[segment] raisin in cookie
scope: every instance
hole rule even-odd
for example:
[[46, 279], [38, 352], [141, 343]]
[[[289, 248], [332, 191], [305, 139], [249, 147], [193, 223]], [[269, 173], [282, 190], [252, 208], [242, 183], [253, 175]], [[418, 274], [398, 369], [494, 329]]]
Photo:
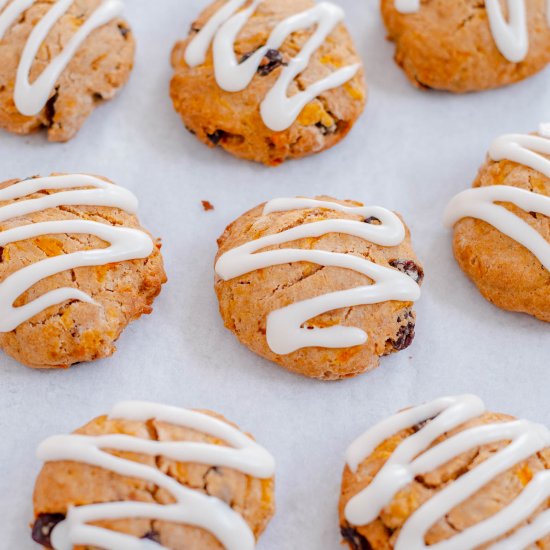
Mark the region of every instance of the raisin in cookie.
[[344, 16], [342, 9], [328, 2], [316, 4], [310, 0], [217, 0], [201, 14], [193, 24], [188, 38], [174, 47], [172, 61], [175, 72], [171, 85], [172, 100], [186, 127], [208, 146], [218, 145], [235, 156], [276, 166], [288, 159], [303, 157], [332, 147], [347, 134], [364, 109], [366, 92], [361, 62], [348, 32], [342, 23]]
[[396, 550], [415, 548], [442, 547], [462, 549], [550, 549], [550, 431], [541, 425], [486, 411], [483, 402], [474, 395], [438, 399], [429, 403], [403, 411], [372, 428], [353, 443], [347, 451], [340, 506], [341, 533], [349, 549]]
[[413, 304], [419, 297], [424, 272], [412, 248], [408, 229], [397, 215], [381, 207], [365, 207], [359, 203], [320, 197], [314, 200], [301, 198], [277, 199], [253, 209], [231, 224], [219, 240], [215, 285], [222, 317], [226, 326], [252, 351], [293, 371], [314, 378], [332, 380], [353, 376], [377, 367], [380, 357], [407, 348], [414, 338], [415, 318]]
[[153, 541], [171, 550], [252, 550], [274, 513], [274, 459], [263, 447], [219, 415], [142, 402], [126, 402], [116, 405], [110, 415], [97, 418], [71, 435], [52, 437], [41, 444], [37, 456], [46, 462], [35, 484], [33, 539], [46, 548], [63, 549], [70, 547], [87, 548], [136, 548], [140, 539]]
[[8, 181], [0, 185], [0, 348], [25, 365], [36, 368], [65, 368], [77, 363], [107, 357], [115, 351], [115, 343], [128, 323], [151, 311], [151, 305], [166, 280], [159, 244], [141, 227], [136, 217], [137, 199], [128, 190], [96, 177], [76, 174]]
[[9, 3], [0, 2], [0, 127], [17, 134], [27, 134], [46, 127], [50, 141], [62, 142], [70, 140], [76, 134], [95, 107], [105, 100], [111, 99], [128, 80], [133, 64], [135, 46], [133, 36], [126, 22], [119, 18], [123, 5], [121, 0], [34, 0], [13, 0]]
[[547, 16], [547, 0], [515, 0], [509, 3], [498, 0], [462, 0], [458, 2], [447, 0], [381, 0], [382, 13], [390, 38], [396, 45], [395, 58], [413, 84], [421, 88], [430, 88], [460, 93], [490, 89], [520, 81], [542, 70], [550, 61], [550, 20]]
[[488, 159], [481, 169], [471, 189], [460, 194], [451, 201], [446, 212], [447, 225], [454, 226], [454, 252], [459, 265], [489, 301], [506, 310], [527, 313], [550, 323], [550, 130], [543, 124], [538, 135], [506, 135], [497, 139], [491, 147]]

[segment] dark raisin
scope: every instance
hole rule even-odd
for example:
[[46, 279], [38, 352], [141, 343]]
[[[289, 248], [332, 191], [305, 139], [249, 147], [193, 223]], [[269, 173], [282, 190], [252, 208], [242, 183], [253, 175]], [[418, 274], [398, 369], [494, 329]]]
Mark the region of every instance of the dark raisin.
[[160, 539], [160, 535], [161, 534], [156, 531], [152, 530], [147, 533], [142, 537], [140, 538], [150, 540], [152, 541], [160, 544], [161, 540]]
[[389, 262], [391, 266], [406, 274], [419, 284], [422, 284], [424, 277], [424, 273], [422, 269], [412, 260], [397, 259]]
[[[267, 76], [277, 68], [280, 66], [285, 66], [287, 65], [284, 61], [283, 57], [279, 50], [273, 49], [269, 49], [266, 53], [257, 71], [260, 76]], [[257, 50], [254, 50], [243, 55], [240, 60], [240, 63], [243, 63], [251, 57]]]
[[532, 211], [528, 213], [534, 218], [537, 219], [537, 213]]
[[344, 540], [351, 546], [352, 550], [372, 550], [372, 547], [366, 538], [359, 533], [356, 529], [349, 527], [341, 527], [341, 534]]
[[96, 92], [94, 94], [93, 92], [92, 98], [95, 103], [98, 103], [104, 100], [104, 98], [100, 93]]
[[125, 37], [131, 33], [129, 32], [131, 32], [129, 28], [119, 24], [118, 27], [118, 29], [121, 35], [125, 38], [127, 38]]
[[59, 95], [59, 87], [56, 87], [54, 95], [50, 98], [48, 100], [45, 107], [45, 113], [46, 117], [49, 122], [50, 128], [53, 124], [56, 112], [55, 105], [58, 99]]
[[381, 220], [373, 216], [369, 216], [371, 217], [365, 219], [364, 222], [368, 224], [381, 225]]
[[37, 517], [32, 530], [32, 539], [39, 544], [47, 548], [51, 548], [50, 536], [55, 526], [65, 519], [64, 514], [42, 514]]
[[[277, 68], [283, 65], [285, 65], [284, 60], [282, 55], [279, 51], [274, 49], [269, 49], [266, 53], [264, 60], [258, 68], [258, 74], [261, 76], [266, 76], [268, 75]], [[264, 61], [267, 60], [267, 62]]]
[[315, 125], [321, 132], [323, 136], [330, 135], [336, 133], [338, 128], [335, 124], [329, 127], [326, 126], [320, 122], [319, 122], [315, 124]]
[[401, 351], [409, 347], [412, 343], [414, 339], [415, 335], [415, 322], [408, 322], [408, 324], [401, 326], [397, 334], [395, 339], [389, 340], [396, 351]]
[[190, 28], [190, 32], [193, 33], [199, 33], [201, 30], [200, 26], [199, 28], [195, 23], [193, 23]]
[[213, 145], [218, 145], [223, 138], [224, 138], [226, 134], [227, 133], [222, 130], [216, 130], [215, 132], [211, 134], [207, 134], [208, 139], [210, 140]]

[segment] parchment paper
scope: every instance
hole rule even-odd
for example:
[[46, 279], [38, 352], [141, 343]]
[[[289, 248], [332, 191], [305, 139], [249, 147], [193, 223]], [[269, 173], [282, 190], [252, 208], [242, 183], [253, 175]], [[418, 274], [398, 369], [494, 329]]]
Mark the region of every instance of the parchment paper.
[[[62, 372], [32, 372], [0, 354], [0, 549], [31, 550], [28, 525], [32, 518], [32, 488], [41, 465], [35, 458], [35, 449], [43, 438], [75, 429], [123, 399], [144, 399], [217, 410], [255, 435], [277, 457], [277, 514], [258, 546], [264, 550], [326, 550], [340, 547], [336, 512], [344, 449], [363, 430], [397, 409], [445, 394], [478, 392], [491, 408], [550, 424], [549, 377], [550, 327], [529, 317], [502, 312], [484, 300], [451, 258], [450, 233], [441, 225], [442, 210], [453, 195], [470, 186], [492, 140], [502, 133], [533, 131], [540, 121], [550, 121], [550, 69], [513, 87], [475, 95], [458, 96], [414, 90], [392, 60], [393, 46], [386, 42], [377, 1], [337, 0], [347, 11], [348, 22], [367, 67], [370, 96], [367, 111], [346, 140], [331, 152], [271, 169], [234, 159], [220, 150], [210, 150], [188, 133], [173, 110], [168, 94], [172, 43], [186, 35], [190, 23], [208, 0], [130, 0], [125, 11], [138, 39], [138, 56], [131, 82], [117, 99], [97, 110], [74, 141], [64, 145], [48, 144], [43, 135], [20, 137], [0, 133], [0, 180], [56, 171], [101, 173], [133, 190], [139, 197], [141, 222], [164, 241], [163, 249], [170, 281], [155, 305], [154, 314], [131, 325], [121, 337], [115, 357]], [[326, 194], [386, 206], [402, 213], [410, 226], [417, 252], [425, 263], [427, 278], [418, 306], [417, 339], [409, 350], [383, 360], [379, 370], [342, 383], [322, 383], [295, 376], [253, 355], [222, 327], [212, 286], [216, 239], [230, 221], [257, 204], [273, 197]], [[204, 213], [200, 200], [211, 200], [216, 210]]]

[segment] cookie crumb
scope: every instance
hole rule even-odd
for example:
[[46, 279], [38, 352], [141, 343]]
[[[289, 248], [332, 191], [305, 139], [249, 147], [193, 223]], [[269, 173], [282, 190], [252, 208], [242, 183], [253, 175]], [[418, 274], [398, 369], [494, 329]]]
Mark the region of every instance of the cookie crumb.
[[213, 211], [215, 208], [213, 204], [206, 200], [203, 200], [201, 201], [204, 211]]

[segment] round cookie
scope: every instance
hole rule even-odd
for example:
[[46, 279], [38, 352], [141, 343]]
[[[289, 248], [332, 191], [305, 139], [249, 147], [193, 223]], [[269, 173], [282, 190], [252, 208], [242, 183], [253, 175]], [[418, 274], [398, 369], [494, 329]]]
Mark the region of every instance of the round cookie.
[[481, 400], [473, 395], [444, 398], [404, 411], [382, 422], [357, 439], [347, 451], [347, 465], [344, 472], [339, 510], [341, 530], [345, 545], [352, 550], [384, 550], [435, 547], [468, 549], [534, 548], [545, 550], [550, 549], [550, 483], [550, 431], [543, 426], [486, 410]]
[[[126, 402], [116, 406], [110, 415], [97, 418], [71, 435], [50, 438], [39, 447], [38, 457], [46, 462], [35, 483], [33, 539], [46, 548], [66, 548], [68, 539], [76, 547], [85, 549], [110, 544], [110, 548], [125, 548], [141, 539], [148, 539], [172, 550], [253, 550], [256, 540], [265, 529], [275, 511], [274, 478], [275, 463], [270, 454], [236, 426], [215, 413], [192, 411], [150, 403]], [[99, 528], [87, 532], [87, 544], [83, 544], [82, 533], [91, 527]]]
[[[187, 129], [210, 147], [219, 146], [235, 156], [273, 166], [290, 159], [299, 158], [328, 149], [344, 138], [365, 108], [366, 90], [361, 62], [348, 32], [342, 23], [343, 11], [331, 3], [316, 4], [311, 0], [256, 0], [249, 9], [247, 18], [234, 43], [229, 30], [225, 27], [216, 31], [216, 39], [225, 38], [215, 57], [211, 45], [216, 27], [212, 28], [215, 16], [224, 15], [224, 21], [245, 4], [245, 0], [217, 0], [203, 12], [192, 25], [189, 37], [175, 46], [171, 57], [175, 73], [171, 83], [171, 98]], [[303, 18], [294, 31], [288, 26], [292, 17]], [[276, 27], [282, 32], [283, 41], [276, 39]], [[308, 61], [308, 47], [312, 50]]]
[[[512, 4], [514, 10], [513, 19], [501, 8], [510, 2], [466, 0], [455, 2], [448, 0], [381, 0], [382, 15], [390, 38], [396, 45], [395, 60], [413, 84], [419, 88], [443, 90], [458, 93], [479, 91], [511, 84], [527, 78], [541, 70], [550, 62], [550, 22], [547, 18], [547, 2], [543, 0], [518, 0]], [[522, 13], [525, 13], [525, 25], [521, 24]]]
[[454, 226], [454, 254], [461, 268], [476, 285], [484, 297], [499, 307], [511, 311], [527, 313], [550, 323], [550, 138], [540, 135], [510, 135], [499, 138], [493, 144], [487, 161], [481, 168], [472, 189], [458, 195], [448, 206], [446, 215], [448, 226]]
[[[126, 83], [133, 67], [135, 44], [133, 35], [127, 23], [119, 17], [123, 4], [118, 0], [63, 0], [56, 2], [37, 0], [29, 5], [23, 0], [14, 0], [0, 9], [0, 127], [17, 134], [28, 134], [46, 127], [49, 141], [64, 142], [72, 139], [95, 108], [104, 101], [112, 98]], [[51, 31], [43, 26], [48, 23], [53, 24]]]
[[364, 207], [360, 203], [320, 197], [316, 199], [278, 199], [257, 207], [242, 216], [229, 226], [219, 240], [215, 287], [223, 320], [240, 341], [256, 353], [296, 373], [324, 380], [334, 380], [354, 376], [377, 367], [380, 357], [405, 349], [412, 343], [415, 333], [415, 315], [412, 303], [419, 298], [424, 271], [412, 248], [408, 229], [397, 215], [381, 207]]
[[115, 351], [115, 343], [128, 323], [152, 311], [152, 304], [166, 279], [159, 244], [140, 225], [136, 216], [137, 200], [129, 191], [100, 178], [82, 175], [55, 175], [50, 177], [8, 181], [0, 184], [0, 348], [20, 362], [33, 368], [66, 368], [76, 363], [95, 360], [109, 356]]

